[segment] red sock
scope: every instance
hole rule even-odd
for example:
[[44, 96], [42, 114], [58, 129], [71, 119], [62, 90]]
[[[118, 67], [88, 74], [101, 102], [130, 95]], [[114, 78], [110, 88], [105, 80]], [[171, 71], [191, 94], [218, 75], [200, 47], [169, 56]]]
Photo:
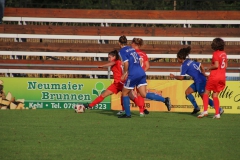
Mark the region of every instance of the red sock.
[[[207, 111], [208, 109], [208, 103], [209, 99], [208, 94], [203, 94], [203, 99], [204, 111]], [[215, 104], [214, 105], [215, 107]]]
[[215, 110], [215, 115], [219, 114], [219, 98], [217, 97], [213, 97], [214, 106]]
[[94, 107], [97, 103], [98, 104], [104, 100], [104, 96], [103, 98], [101, 95], [97, 97], [93, 102], [89, 104], [90, 107]]
[[123, 104], [123, 97], [121, 95], [121, 101], [122, 111], [124, 111], [125, 110]]
[[139, 107], [140, 113], [143, 113], [144, 111], [144, 98], [140, 96], [139, 96], [134, 99], [134, 103]]

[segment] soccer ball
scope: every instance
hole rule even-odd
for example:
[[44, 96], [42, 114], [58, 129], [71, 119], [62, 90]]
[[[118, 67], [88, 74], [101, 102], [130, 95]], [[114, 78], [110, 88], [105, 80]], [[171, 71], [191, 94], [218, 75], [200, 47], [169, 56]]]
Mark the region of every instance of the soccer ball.
[[85, 106], [82, 104], [78, 104], [74, 107], [75, 113], [84, 113], [85, 111]]

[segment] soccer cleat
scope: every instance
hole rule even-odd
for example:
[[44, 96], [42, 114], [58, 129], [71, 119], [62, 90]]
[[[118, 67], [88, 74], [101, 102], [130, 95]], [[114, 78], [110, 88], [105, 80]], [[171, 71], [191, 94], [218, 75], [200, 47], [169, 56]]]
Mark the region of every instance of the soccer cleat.
[[195, 114], [199, 112], [201, 110], [199, 108], [195, 109], [195, 107], [193, 111], [191, 114]]
[[167, 107], [168, 111], [172, 110], [171, 109], [171, 105], [170, 98], [168, 97], [166, 97], [164, 102]]
[[125, 114], [125, 111], [119, 111], [117, 114], [118, 116], [121, 115]]
[[118, 116], [118, 118], [131, 118], [131, 115], [128, 116], [125, 114]]
[[221, 108], [219, 108], [219, 112], [221, 116], [224, 112], [225, 111]]
[[92, 109], [94, 107], [90, 107], [88, 103], [84, 104], [83, 104], [86, 110], [87, 109]]
[[216, 114], [218, 115], [214, 115], [213, 118], [214, 119], [220, 119], [220, 114]]
[[145, 117], [145, 114], [144, 113], [140, 113], [140, 117]]
[[149, 114], [149, 111], [146, 109], [144, 109], [144, 114]]
[[208, 116], [208, 112], [206, 111], [201, 112], [198, 116], [198, 118], [202, 118]]

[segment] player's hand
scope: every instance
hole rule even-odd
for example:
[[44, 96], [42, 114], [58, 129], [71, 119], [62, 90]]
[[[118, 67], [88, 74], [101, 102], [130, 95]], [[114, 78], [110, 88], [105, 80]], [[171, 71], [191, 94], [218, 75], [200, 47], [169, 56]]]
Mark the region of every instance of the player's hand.
[[125, 75], [122, 75], [121, 77], [121, 81], [124, 81], [125, 79]]

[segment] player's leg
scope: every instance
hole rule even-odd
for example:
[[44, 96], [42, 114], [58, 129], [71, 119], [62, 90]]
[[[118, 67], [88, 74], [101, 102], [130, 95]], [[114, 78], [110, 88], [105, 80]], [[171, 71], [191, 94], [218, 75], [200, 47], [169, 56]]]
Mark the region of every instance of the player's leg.
[[144, 98], [138, 93], [137, 95], [137, 99], [140, 113], [140, 116], [145, 114], [149, 114], [148, 110], [144, 108], [145, 102]]
[[118, 116], [118, 118], [131, 118], [130, 105], [130, 99], [128, 95], [129, 93], [132, 89], [128, 88], [126, 88], [124, 87], [122, 91], [122, 93], [123, 105], [125, 110], [125, 114]]
[[145, 78], [143, 77], [140, 81], [137, 87], [140, 94], [143, 98], [147, 98], [151, 100], [160, 101], [164, 103], [165, 103], [166, 106], [169, 112], [171, 109], [171, 107], [170, 98], [168, 97], [165, 98], [159, 95], [152, 92], [147, 92], [146, 86], [147, 86], [146, 80], [146, 76]]
[[90, 107], [91, 108], [100, 103], [108, 96], [112, 94], [113, 94], [113, 92], [109, 90], [105, 90], [101, 95], [96, 98], [89, 104], [88, 103], [88, 107]]
[[205, 90], [205, 92], [203, 94], [203, 98], [202, 96], [203, 102], [203, 106], [204, 108], [203, 113], [202, 111], [200, 115], [198, 115], [198, 118], [202, 118], [206, 116], [208, 116], [208, 110], [207, 112], [208, 108], [208, 103], [209, 99], [210, 89], [209, 91], [206, 87]]
[[197, 86], [196, 85], [198, 84], [194, 83], [192, 84], [186, 89], [185, 94], [188, 99], [192, 104], [194, 108], [192, 113], [190, 114], [195, 114], [199, 112], [200, 110], [200, 108], [199, 108], [193, 95], [191, 94], [197, 91]]
[[215, 116], [212, 118], [218, 118], [216, 119], [220, 118], [219, 107], [220, 105], [218, 96], [219, 92], [213, 92], [212, 97], [213, 97], [213, 101], [215, 109]]
[[125, 114], [118, 116], [118, 118], [131, 118], [130, 106], [130, 102], [129, 93], [132, 92], [130, 91], [134, 89], [135, 85], [135, 80], [131, 79], [131, 77], [128, 77], [123, 87], [122, 92], [123, 105], [125, 110]]
[[110, 85], [101, 95], [96, 98], [89, 104], [87, 104], [83, 105], [87, 108], [92, 108], [96, 105], [100, 103], [108, 96], [114, 93], [117, 93], [118, 92], [117, 88], [117, 84], [115, 83], [114, 83]]
[[215, 109], [215, 116], [212, 118], [216, 118], [219, 119], [220, 117], [220, 116], [221, 113], [219, 113], [220, 109], [219, 111], [220, 107], [220, 104], [218, 96], [221, 90], [222, 91], [224, 89], [226, 84], [225, 85], [226, 81], [227, 80], [223, 79], [221, 81], [221, 79], [217, 81], [216, 86], [213, 90], [213, 101]]
[[[200, 84], [197, 89], [197, 91], [203, 100], [203, 96], [205, 89], [206, 83], [200, 83]], [[214, 106], [214, 103], [212, 99], [210, 98], [209, 97], [208, 104], [208, 105], [212, 107], [212, 108], [216, 108]], [[219, 107], [219, 111], [220, 115], [224, 113], [224, 110], [223, 109]]]
[[[124, 115], [125, 113], [125, 111], [123, 103], [123, 98], [122, 93], [120, 98], [122, 110], [117, 113], [118, 117], [120, 115]], [[120, 81], [117, 86], [117, 88], [118, 92], [122, 91], [123, 87], [123, 85]]]
[[143, 98], [135, 92], [138, 90], [132, 90], [129, 94], [130, 99], [139, 107], [140, 115], [142, 118], [144, 115], [144, 98]]

